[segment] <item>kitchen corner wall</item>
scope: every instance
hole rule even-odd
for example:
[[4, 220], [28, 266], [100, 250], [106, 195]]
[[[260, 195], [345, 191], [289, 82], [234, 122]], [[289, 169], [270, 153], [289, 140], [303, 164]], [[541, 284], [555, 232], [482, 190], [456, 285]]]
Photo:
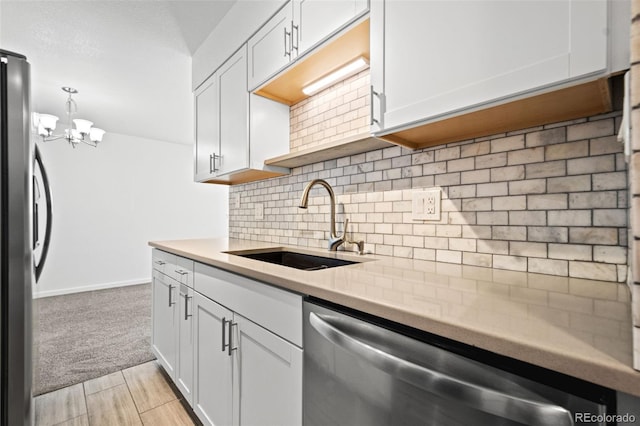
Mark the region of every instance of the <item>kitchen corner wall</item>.
[[630, 282], [632, 293], [633, 330], [634, 348], [634, 367], [640, 371], [640, 0], [632, 0], [631, 45], [631, 72], [630, 76], [631, 108], [631, 155], [629, 163], [629, 190], [631, 199], [629, 216], [631, 225], [630, 240], [630, 255], [631, 277]]
[[[501, 134], [414, 151], [395, 146], [293, 169], [290, 176], [230, 187], [230, 237], [314, 247], [327, 247], [329, 211], [327, 192], [322, 188], [313, 190], [307, 211], [296, 208], [306, 183], [317, 178], [326, 179], [335, 189], [339, 203], [337, 220], [339, 232], [345, 217], [349, 219], [349, 232], [352, 239], [366, 241], [366, 249], [376, 254], [556, 275], [624, 282], [627, 276], [627, 169], [622, 146], [615, 138], [622, 114], [613, 113]], [[412, 221], [412, 189], [442, 188], [442, 216], [439, 222]], [[264, 205], [264, 220], [256, 220], [254, 213], [256, 204]]]

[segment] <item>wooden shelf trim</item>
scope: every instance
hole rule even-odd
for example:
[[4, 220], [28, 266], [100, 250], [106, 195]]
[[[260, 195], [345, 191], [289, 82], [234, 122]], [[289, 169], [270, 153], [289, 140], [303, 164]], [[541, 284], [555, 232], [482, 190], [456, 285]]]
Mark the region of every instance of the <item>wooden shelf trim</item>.
[[344, 157], [391, 146], [391, 143], [374, 137], [369, 134], [362, 134], [333, 142], [327, 143], [288, 154], [265, 160], [265, 165], [291, 168]]
[[533, 127], [545, 124], [571, 120], [612, 111], [612, 106], [609, 81], [606, 77], [593, 81], [555, 90], [495, 106], [432, 122], [384, 135], [376, 135], [381, 139], [413, 149], [417, 149]]

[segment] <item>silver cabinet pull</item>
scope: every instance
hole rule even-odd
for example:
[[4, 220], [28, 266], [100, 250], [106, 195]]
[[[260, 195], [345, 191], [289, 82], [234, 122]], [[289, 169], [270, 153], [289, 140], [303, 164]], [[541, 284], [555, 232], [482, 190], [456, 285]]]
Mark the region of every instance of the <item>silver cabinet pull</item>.
[[176, 273], [182, 276], [189, 274], [189, 271], [187, 271], [180, 269], [175, 270]]
[[185, 314], [184, 320], [186, 321], [190, 317], [192, 317], [192, 314], [188, 314], [188, 301], [194, 297], [190, 296], [189, 296], [185, 294], [184, 299], [185, 297], [185, 304], [184, 308]]
[[[221, 351], [224, 352], [228, 345], [227, 346], [226, 339], [226, 324], [227, 322], [226, 317], [223, 317], [222, 320], [222, 347]], [[232, 321], [228, 321], [229, 323]]]
[[288, 56], [290, 60], [291, 58], [291, 49], [287, 50], [287, 39], [288, 37], [291, 44], [291, 33], [287, 31], [287, 28], [285, 27], [283, 28], [284, 32], [284, 56]]
[[393, 355], [362, 341], [355, 336], [342, 331], [332, 324], [333, 318], [327, 315], [318, 315], [312, 312], [309, 316], [310, 324], [319, 334], [332, 343], [352, 353], [380, 370], [390, 374], [395, 378], [445, 398], [450, 399], [482, 411], [524, 424], [540, 426], [553, 424], [559, 426], [574, 426], [571, 413], [563, 407], [533, 400], [481, 386], [449, 375], [444, 372], [428, 368], [411, 362]]
[[210, 155], [210, 173], [213, 173], [218, 171], [218, 169], [216, 166], [216, 160], [220, 160], [220, 156], [214, 153]]
[[[291, 26], [292, 30], [290, 35], [291, 39], [290, 46], [291, 44], [291, 51], [295, 50], [297, 55], [299, 51], [298, 49], [299, 45], [299, 27], [295, 25], [294, 24], [292, 19], [291, 24]], [[294, 29], [296, 33], [295, 39], [296, 43], [294, 45], [294, 40], [293, 33]]]
[[233, 351], [237, 350], [239, 348], [237, 347], [233, 347], [233, 341], [232, 337], [233, 335], [232, 331], [232, 327], [239, 325], [236, 323], [234, 323], [230, 320], [229, 322], [228, 320], [229, 326], [229, 342], [227, 347], [228, 351], [228, 356], [231, 356]]
[[153, 262], [156, 263], [156, 264], [161, 266], [166, 264], [167, 263], [161, 260], [157, 260]]
[[168, 290], [169, 290], [168, 305], [170, 307], [174, 305], [175, 303], [176, 302], [172, 300], [172, 294], [173, 288], [175, 288], [176, 287], [170, 284], [169, 283]]
[[370, 85], [370, 125], [376, 124], [380, 124], [378, 120], [374, 118], [374, 96], [380, 97], [379, 93], [375, 91], [373, 85]]

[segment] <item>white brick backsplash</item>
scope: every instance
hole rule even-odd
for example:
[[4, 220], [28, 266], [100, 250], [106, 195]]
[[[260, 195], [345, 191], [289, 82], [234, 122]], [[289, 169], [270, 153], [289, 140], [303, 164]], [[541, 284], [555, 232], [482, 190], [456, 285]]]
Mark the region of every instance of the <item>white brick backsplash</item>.
[[548, 248], [548, 257], [554, 259], [577, 260], [589, 261], [592, 260], [592, 245], [555, 244], [549, 243]]
[[513, 195], [530, 194], [541, 194], [546, 192], [546, 179], [531, 179], [529, 180], [515, 181], [509, 182], [509, 194]]
[[505, 152], [486, 155], [482, 155], [475, 158], [475, 165], [476, 169], [480, 169], [498, 167], [506, 166], [507, 162], [507, 153]]
[[589, 144], [587, 140], [583, 141], [546, 146], [545, 151], [545, 159], [548, 161], [584, 157], [588, 157]]
[[627, 250], [625, 247], [613, 246], [595, 246], [593, 249], [593, 260], [596, 262], [600, 262], [620, 264], [626, 264], [627, 260]]
[[[561, 276], [616, 281], [626, 277], [627, 251], [627, 208], [629, 203], [640, 212], [640, 197], [627, 197], [628, 176], [620, 145], [615, 140], [615, 121], [620, 119], [619, 112], [585, 119], [579, 119], [413, 151], [395, 146], [294, 168], [289, 176], [230, 187], [229, 223], [230, 237], [326, 249], [329, 224], [329, 199], [324, 188], [313, 189], [307, 212], [297, 209], [301, 192], [309, 181], [318, 178], [325, 179], [333, 186], [338, 201], [336, 222], [339, 233], [345, 218], [350, 219], [349, 232], [352, 237], [366, 241], [366, 249], [376, 254], [443, 262], [451, 267], [462, 264]], [[368, 131], [368, 70], [347, 85], [341, 84], [291, 107], [291, 147], [293, 151], [343, 138], [347, 132]], [[414, 221], [412, 214], [413, 189], [442, 187], [441, 219], [437, 221]], [[593, 306], [586, 306], [580, 297], [565, 299], [555, 295], [548, 303], [563, 303], [575, 307], [576, 312], [593, 313]], [[616, 305], [598, 307], [598, 317], [616, 319]], [[265, 221], [254, 220], [255, 203], [265, 204]], [[546, 291], [560, 285], [547, 277], [544, 282]], [[640, 215], [634, 215], [632, 221], [637, 224], [635, 237], [640, 238]], [[508, 271], [493, 272], [509, 280]], [[630, 165], [640, 167], [640, 155]], [[237, 194], [240, 198], [240, 208], [234, 208]], [[632, 234], [631, 246], [640, 246]], [[344, 250], [356, 250], [355, 245], [346, 245]], [[636, 265], [636, 275], [640, 278], [640, 266]], [[640, 192], [640, 183], [633, 186]]]
[[558, 210], [556, 211], [547, 211], [548, 221], [548, 225], [553, 226], [591, 226], [592, 222], [592, 210]]
[[547, 244], [543, 243], [525, 242], [520, 242], [512, 241], [509, 245], [509, 254], [516, 256], [534, 257], [538, 257], [547, 258]]
[[493, 256], [490, 254], [477, 253], [467, 252], [463, 252], [463, 258], [462, 263], [467, 265], [471, 265], [485, 267], [492, 267], [492, 260]]
[[606, 119], [573, 125], [567, 127], [567, 140], [569, 141], [581, 139], [587, 139], [596, 137], [613, 135], [615, 131], [614, 126], [614, 119]]
[[531, 148], [515, 151], [509, 151], [507, 158], [507, 164], [510, 165], [526, 164], [544, 162], [544, 147], [537, 147], [535, 148]]
[[600, 263], [589, 262], [569, 261], [569, 276], [579, 278], [584, 278], [592, 280], [617, 281], [617, 269], [615, 265]]
[[606, 190], [623, 189], [627, 188], [627, 173], [623, 171], [624, 172], [601, 173], [593, 175], [593, 190]]
[[453, 263], [458, 263], [458, 264], [462, 263], [462, 254], [460, 251], [442, 250], [436, 250], [436, 260], [440, 262]]
[[581, 227], [570, 228], [570, 243], [595, 244], [600, 244], [615, 245], [618, 241], [618, 233], [616, 228], [603, 228]]
[[488, 168], [483, 170], [469, 171], [465, 172], [461, 172], [461, 182], [459, 183], [465, 184], [469, 184], [489, 182], [493, 180], [491, 177], [491, 172]]
[[568, 276], [568, 261], [563, 260], [559, 260], [536, 258], [528, 258], [528, 272], [535, 273], [539, 273], [563, 276]]
[[550, 210], [567, 209], [567, 195], [563, 194], [549, 194], [547, 195], [531, 195], [527, 196], [527, 208], [531, 210]]
[[604, 155], [602, 156], [567, 160], [567, 174], [571, 175], [580, 174], [604, 172], [610, 172], [615, 171], [615, 155]]
[[509, 137], [495, 139], [491, 140], [491, 152], [494, 153], [498, 152], [511, 151], [521, 149], [525, 147], [525, 135], [518, 135]]
[[525, 167], [525, 174], [527, 179], [543, 178], [550, 177], [558, 176], [562, 176], [566, 175], [566, 165], [565, 161], [547, 161], [542, 163], [528, 164]]
[[512, 270], [517, 271], [527, 271], [527, 258], [525, 257], [508, 256], [498, 255], [493, 255], [493, 268]]
[[526, 209], [526, 196], [508, 196], [504, 197], [493, 197], [493, 210], [522, 210]]
[[532, 147], [548, 145], [552, 145], [559, 144], [566, 141], [566, 130], [563, 126], [559, 128], [556, 128], [547, 130], [537, 131], [526, 134], [526, 147]]
[[508, 181], [519, 180], [524, 179], [525, 175], [525, 170], [524, 166], [511, 166], [509, 167], [497, 168], [491, 170], [491, 176], [490, 180], [493, 182], [498, 181]]
[[572, 176], [551, 178], [547, 180], [547, 192], [551, 193], [566, 192], [572, 192], [591, 191], [591, 175], [579, 175], [577, 176]]

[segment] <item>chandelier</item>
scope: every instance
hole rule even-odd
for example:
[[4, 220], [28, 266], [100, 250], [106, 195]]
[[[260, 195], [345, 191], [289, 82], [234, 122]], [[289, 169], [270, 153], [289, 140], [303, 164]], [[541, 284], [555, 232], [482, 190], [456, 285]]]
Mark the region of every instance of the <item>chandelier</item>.
[[[65, 108], [67, 116], [67, 127], [63, 134], [54, 135], [53, 132], [59, 119], [57, 116], [48, 114], [35, 114], [35, 124], [37, 125], [38, 133], [42, 138], [43, 142], [64, 139], [74, 148], [81, 142], [95, 148], [101, 140], [106, 131], [93, 127], [93, 122], [82, 119], [72, 119], [72, 117], [77, 111], [77, 105], [71, 96], [78, 93], [76, 89], [69, 87], [62, 87], [62, 90], [68, 94], [68, 98], [65, 104]], [[75, 123], [75, 128], [72, 127]]]

